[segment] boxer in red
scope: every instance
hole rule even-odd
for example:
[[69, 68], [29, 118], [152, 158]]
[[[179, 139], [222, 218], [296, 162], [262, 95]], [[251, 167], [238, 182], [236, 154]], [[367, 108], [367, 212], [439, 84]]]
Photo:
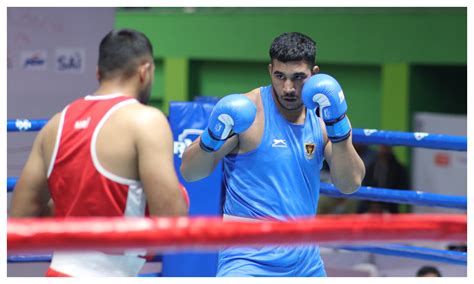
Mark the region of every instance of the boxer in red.
[[[128, 29], [110, 31], [100, 42], [97, 77], [100, 83], [99, 88], [93, 93], [74, 101], [53, 117], [39, 133], [13, 194], [10, 217], [30, 217], [46, 215], [51, 211], [55, 217], [87, 217], [122, 216], [126, 217], [149, 216], [178, 216], [187, 214], [187, 205], [173, 165], [172, 134], [165, 115], [157, 109], [146, 105], [149, 99], [154, 76], [153, 53], [151, 43], [143, 33]], [[113, 254], [96, 251], [64, 252], [54, 252], [47, 276], [136, 276], [145, 263], [144, 252], [128, 251], [118, 254]]]

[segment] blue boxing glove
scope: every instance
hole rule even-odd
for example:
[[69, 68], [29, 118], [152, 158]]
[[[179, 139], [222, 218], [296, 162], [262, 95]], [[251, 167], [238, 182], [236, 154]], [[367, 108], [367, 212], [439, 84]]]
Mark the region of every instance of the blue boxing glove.
[[302, 98], [305, 105], [308, 109], [314, 109], [319, 106], [321, 116], [326, 126], [328, 138], [329, 138], [331, 142], [336, 143], [345, 140], [350, 136], [351, 128], [349, 121], [346, 115], [347, 106], [342, 89], [338, 82], [332, 77], [326, 74], [317, 74], [310, 77], [304, 84], [302, 91]]
[[249, 128], [255, 119], [257, 110], [255, 104], [249, 99], [246, 96], [238, 94], [234, 94], [226, 96], [217, 102], [212, 111], [208, 121], [208, 126], [204, 131], [201, 137], [200, 145], [203, 150], [207, 152], [213, 152], [219, 150], [226, 140], [235, 134], [241, 133]]

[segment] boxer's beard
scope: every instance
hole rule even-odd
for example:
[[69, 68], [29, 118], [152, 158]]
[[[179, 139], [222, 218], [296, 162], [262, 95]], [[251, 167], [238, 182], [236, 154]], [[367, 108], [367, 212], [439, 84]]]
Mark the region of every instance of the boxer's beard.
[[140, 103], [147, 105], [149, 101], [149, 99], [151, 95], [151, 83], [144, 87], [144, 89], [139, 92], [138, 99]]
[[271, 88], [273, 88], [273, 92], [275, 95], [277, 101], [280, 106], [284, 109], [288, 111], [297, 111], [301, 109], [303, 105], [303, 103], [301, 102], [302, 103], [294, 108], [288, 108], [285, 106], [284, 105], [280, 100], [280, 98], [277, 93], [274, 87]]

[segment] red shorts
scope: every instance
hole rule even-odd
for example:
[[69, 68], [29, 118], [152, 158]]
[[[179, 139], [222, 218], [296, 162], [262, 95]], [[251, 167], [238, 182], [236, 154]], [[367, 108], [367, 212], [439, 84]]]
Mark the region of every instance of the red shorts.
[[72, 277], [68, 275], [55, 270], [51, 268], [48, 268], [47, 273], [46, 271], [45, 277]]

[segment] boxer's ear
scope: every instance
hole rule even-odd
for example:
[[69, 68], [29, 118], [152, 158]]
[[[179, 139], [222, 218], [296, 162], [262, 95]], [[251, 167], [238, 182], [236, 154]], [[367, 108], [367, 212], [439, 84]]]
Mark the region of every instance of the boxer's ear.
[[145, 81], [149, 70], [151, 70], [152, 66], [150, 62], [146, 62], [139, 66], [138, 71], [140, 81], [143, 82]]
[[318, 73], [319, 73], [320, 69], [319, 66], [315, 65], [315, 67], [314, 65], [311, 71], [312, 75], [314, 75]]
[[101, 78], [100, 77], [99, 68], [100, 67], [96, 66], [96, 78], [100, 83]]

